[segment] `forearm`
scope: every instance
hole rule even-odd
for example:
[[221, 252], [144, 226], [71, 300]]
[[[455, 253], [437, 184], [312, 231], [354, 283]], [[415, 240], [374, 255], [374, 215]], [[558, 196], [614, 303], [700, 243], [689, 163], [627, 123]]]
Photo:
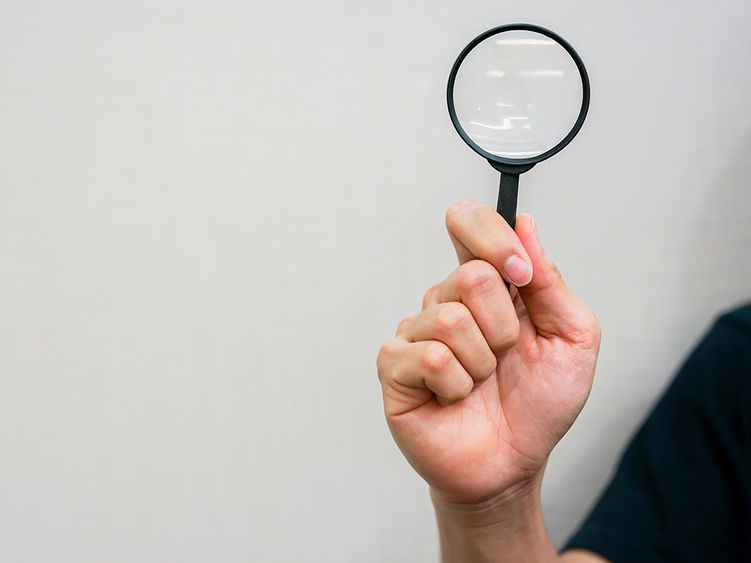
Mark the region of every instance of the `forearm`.
[[481, 503], [462, 504], [445, 499], [437, 492], [431, 489], [431, 495], [435, 508], [441, 543], [442, 562], [447, 563], [474, 562], [548, 562], [560, 560], [545, 527], [540, 500], [539, 480]]

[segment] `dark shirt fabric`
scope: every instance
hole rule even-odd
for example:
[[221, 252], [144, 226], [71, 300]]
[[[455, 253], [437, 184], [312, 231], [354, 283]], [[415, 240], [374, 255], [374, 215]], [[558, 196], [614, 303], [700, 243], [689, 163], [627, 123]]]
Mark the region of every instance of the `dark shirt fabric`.
[[628, 446], [609, 485], [579, 530], [565, 547], [586, 549], [614, 562], [693, 562], [751, 561], [751, 304], [721, 317], [683, 365], [676, 377]]

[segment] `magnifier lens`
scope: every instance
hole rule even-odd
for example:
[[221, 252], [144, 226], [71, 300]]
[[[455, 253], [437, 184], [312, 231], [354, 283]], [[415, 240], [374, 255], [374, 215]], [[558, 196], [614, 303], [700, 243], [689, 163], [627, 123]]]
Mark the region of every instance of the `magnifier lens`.
[[466, 133], [480, 148], [493, 155], [510, 159], [534, 158], [555, 147], [573, 128], [579, 116], [584, 95], [581, 74], [572, 56], [557, 42], [543, 34], [527, 30], [508, 30], [489, 36], [470, 50], [457, 71], [453, 91], [453, 98], [457, 119]]

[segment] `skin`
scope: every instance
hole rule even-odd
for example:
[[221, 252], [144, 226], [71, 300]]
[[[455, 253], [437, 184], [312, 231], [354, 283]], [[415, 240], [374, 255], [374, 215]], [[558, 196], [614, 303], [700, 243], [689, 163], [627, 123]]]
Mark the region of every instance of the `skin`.
[[[395, 337], [382, 345], [377, 362], [386, 419], [394, 439], [410, 464], [428, 482], [437, 516], [443, 561], [551, 561], [559, 559], [545, 529], [539, 498], [542, 477], [549, 454], [574, 421], [589, 396], [601, 337], [598, 322], [590, 310], [574, 295], [540, 245], [532, 217], [520, 214], [514, 232], [490, 206], [467, 201], [452, 206], [445, 221], [460, 264], [447, 278], [426, 291], [421, 312], [401, 320]], [[604, 561], [595, 555], [580, 551], [563, 554], [564, 561]], [[509, 291], [503, 281], [512, 283]]]

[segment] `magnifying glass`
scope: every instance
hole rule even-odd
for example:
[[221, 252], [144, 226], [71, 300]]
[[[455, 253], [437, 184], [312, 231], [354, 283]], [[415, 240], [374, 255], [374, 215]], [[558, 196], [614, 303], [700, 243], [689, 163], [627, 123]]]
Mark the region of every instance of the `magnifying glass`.
[[519, 23], [499, 26], [482, 33], [470, 42], [459, 55], [450, 72], [447, 90], [448, 110], [454, 126], [465, 142], [501, 173], [497, 210], [513, 229], [515, 223], [519, 175], [563, 149], [581, 129], [588, 110], [590, 97], [589, 79], [582, 60], [570, 44], [554, 32], [536, 25]]

